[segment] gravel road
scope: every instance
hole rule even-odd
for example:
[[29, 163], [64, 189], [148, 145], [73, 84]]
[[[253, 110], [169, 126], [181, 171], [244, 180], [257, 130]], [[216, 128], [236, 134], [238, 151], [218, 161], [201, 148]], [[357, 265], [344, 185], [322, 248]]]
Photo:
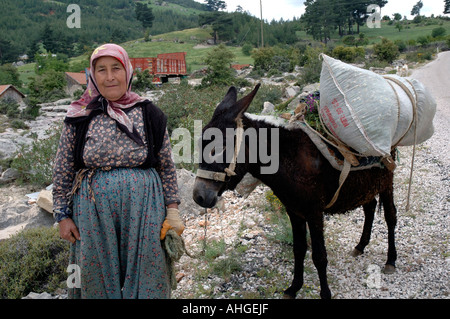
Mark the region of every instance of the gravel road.
[[[387, 228], [382, 214], [376, 213], [371, 241], [364, 254], [356, 258], [350, 256], [350, 252], [359, 240], [364, 220], [361, 208], [343, 215], [325, 218], [325, 233], [329, 264], [328, 269], [329, 284], [334, 298], [339, 299], [413, 299], [450, 299], [450, 278], [449, 274], [450, 260], [450, 165], [450, 52], [439, 53], [438, 59], [413, 72], [412, 77], [422, 82], [433, 94], [438, 104], [437, 113], [434, 121], [435, 133], [433, 137], [417, 147], [411, 197], [411, 210], [405, 211], [412, 152], [412, 147], [400, 147], [400, 162], [396, 170], [395, 185], [395, 200], [398, 211], [398, 222], [396, 231], [398, 256], [396, 273], [389, 275], [382, 273], [387, 253]], [[208, 215], [209, 221], [207, 237], [209, 243], [222, 240], [226, 243], [226, 253], [211, 262], [184, 256], [176, 267], [181, 278], [172, 298], [282, 298], [282, 290], [288, 287], [292, 278], [293, 262], [290, 246], [273, 239], [277, 233], [276, 226], [267, 222], [270, 218], [264, 196], [268, 189], [261, 185], [245, 200], [230, 192], [225, 193], [223, 211], [213, 209]], [[305, 285], [296, 298], [319, 298], [319, 283], [309, 250], [305, 260]], [[186, 220], [185, 236], [188, 249], [195, 253], [201, 251], [204, 231], [198, 219]], [[234, 259], [237, 265], [225, 275], [215, 272], [212, 265], [218, 265], [220, 260], [225, 262]]]

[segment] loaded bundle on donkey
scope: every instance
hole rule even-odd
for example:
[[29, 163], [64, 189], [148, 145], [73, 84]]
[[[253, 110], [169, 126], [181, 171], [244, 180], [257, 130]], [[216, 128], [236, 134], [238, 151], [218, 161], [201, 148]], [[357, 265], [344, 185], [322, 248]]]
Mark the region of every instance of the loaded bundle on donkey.
[[[327, 266], [327, 257], [323, 229], [323, 214], [332, 214], [345, 213], [362, 205], [365, 217], [364, 226], [360, 241], [353, 250], [354, 255], [362, 254], [370, 239], [375, 209], [377, 205], [377, 195], [384, 209], [384, 214], [388, 229], [388, 250], [385, 272], [390, 273], [394, 272], [397, 255], [395, 244], [396, 209], [393, 197], [393, 181], [395, 165], [390, 165], [389, 157], [395, 158], [395, 144], [388, 154], [362, 154], [352, 146], [347, 146], [337, 135], [330, 139], [314, 129], [303, 120], [301, 107], [290, 122], [279, 118], [252, 115], [245, 113], [258, 90], [259, 84], [250, 94], [237, 101], [237, 90], [232, 86], [221, 103], [217, 107], [210, 122], [204, 127], [201, 142], [201, 159], [193, 192], [193, 198], [201, 207], [214, 207], [219, 196], [226, 190], [233, 190], [248, 173], [269, 187], [285, 206], [292, 225], [294, 244], [294, 277], [291, 285], [285, 292], [285, 296], [293, 298], [303, 285], [303, 265], [307, 247], [307, 225], [310, 233], [313, 261], [319, 276], [322, 298], [331, 298], [331, 292], [328, 286], [326, 270]], [[271, 150], [272, 160], [276, 158], [277, 170], [268, 172], [268, 160], [259, 154], [262, 147], [266, 150]], [[222, 144], [222, 147], [211, 147], [212, 135], [210, 129], [221, 132], [222, 141], [214, 141], [214, 145]], [[320, 103], [328, 101], [332, 93], [327, 92], [321, 83]], [[340, 91], [345, 102], [339, 106], [352, 102], [340, 85]], [[331, 101], [338, 100], [337, 94]], [[365, 89], [370, 90], [370, 83]], [[230, 140], [234, 142], [230, 148]], [[415, 138], [417, 143], [417, 128]]]

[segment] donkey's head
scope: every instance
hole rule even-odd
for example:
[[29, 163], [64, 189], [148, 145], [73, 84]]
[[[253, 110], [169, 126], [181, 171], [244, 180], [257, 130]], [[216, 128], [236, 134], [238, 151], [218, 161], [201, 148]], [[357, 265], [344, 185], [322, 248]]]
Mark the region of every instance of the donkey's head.
[[243, 134], [242, 119], [242, 115], [248, 108], [259, 88], [259, 83], [251, 93], [237, 101], [237, 91], [235, 87], [230, 88], [222, 101], [217, 107], [210, 122], [203, 128], [200, 142], [200, 162], [194, 187], [193, 194], [193, 198], [196, 203], [203, 207], [213, 207], [217, 201], [217, 197], [221, 195], [226, 189], [233, 189], [241, 180], [246, 172], [243, 165], [237, 165], [237, 161], [238, 157], [245, 156], [244, 151], [241, 147]]

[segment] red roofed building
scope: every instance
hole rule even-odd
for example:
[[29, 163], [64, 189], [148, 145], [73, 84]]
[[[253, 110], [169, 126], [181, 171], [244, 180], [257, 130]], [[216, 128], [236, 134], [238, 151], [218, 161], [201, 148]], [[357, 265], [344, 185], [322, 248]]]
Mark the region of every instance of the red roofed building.
[[65, 72], [67, 83], [67, 87], [66, 91], [69, 95], [73, 95], [74, 91], [80, 90], [84, 91], [86, 88], [87, 84], [87, 80], [86, 73], [82, 72], [77, 73], [73, 72]]
[[7, 84], [9, 85], [0, 85], [0, 100], [9, 99], [11, 99], [20, 104], [23, 104], [23, 99], [25, 95], [12, 85]]

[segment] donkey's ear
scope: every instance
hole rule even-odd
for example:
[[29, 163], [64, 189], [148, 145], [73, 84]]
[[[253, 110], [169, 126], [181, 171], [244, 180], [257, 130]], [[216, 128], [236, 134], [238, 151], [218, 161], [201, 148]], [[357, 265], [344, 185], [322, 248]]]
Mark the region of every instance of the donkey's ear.
[[237, 97], [237, 89], [233, 86], [229, 88], [229, 89], [223, 100], [217, 106], [213, 116], [214, 118], [214, 115], [217, 115], [229, 109], [236, 103]]
[[235, 118], [239, 118], [242, 114], [246, 112], [251, 103], [260, 87], [261, 83], [258, 83], [251, 93], [250, 93], [238, 101], [237, 101], [234, 112], [235, 112]]

